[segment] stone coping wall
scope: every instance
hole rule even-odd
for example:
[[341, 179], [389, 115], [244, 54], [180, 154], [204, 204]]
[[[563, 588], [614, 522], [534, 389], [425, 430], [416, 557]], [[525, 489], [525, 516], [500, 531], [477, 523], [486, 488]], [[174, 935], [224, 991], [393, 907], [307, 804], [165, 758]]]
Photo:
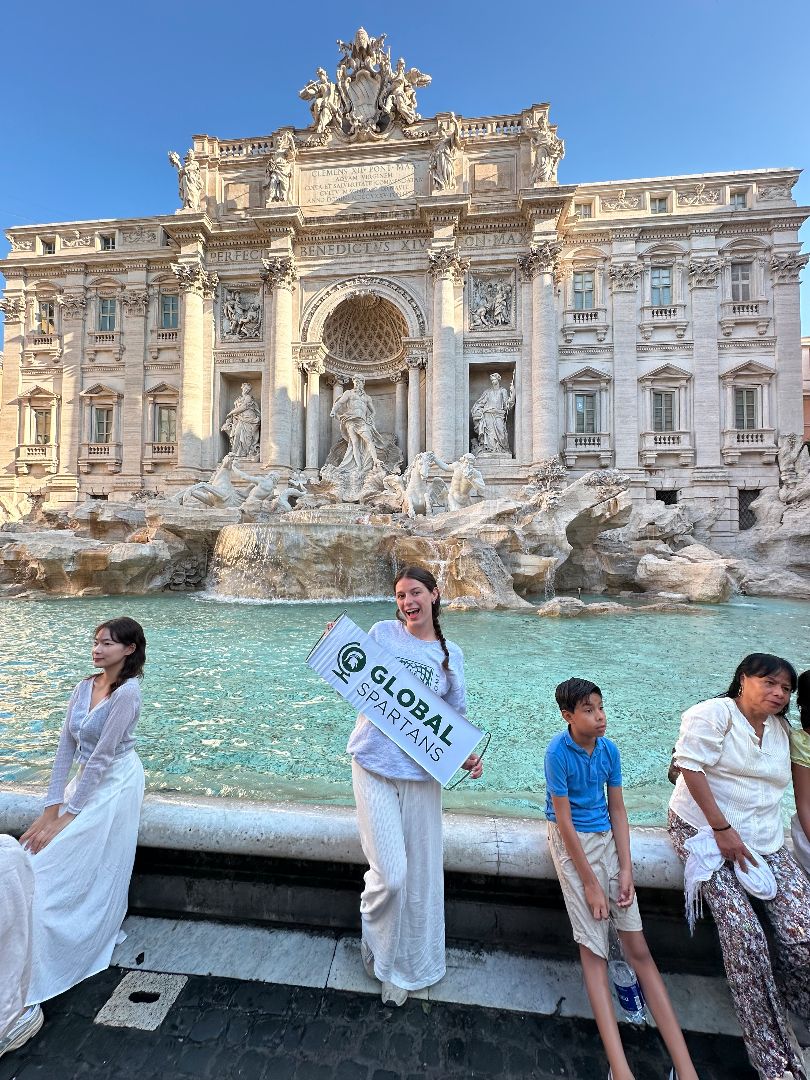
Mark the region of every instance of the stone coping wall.
[[[139, 845], [144, 847], [365, 865], [352, 808], [276, 802], [266, 803], [226, 798], [190, 797], [165, 794], [146, 794], [139, 831]], [[556, 875], [549, 855], [544, 821], [445, 812], [444, 819], [445, 868], [448, 872], [473, 873], [507, 878], [554, 879]], [[630, 829], [635, 881], [637, 887], [683, 890], [683, 870], [664, 829], [635, 827]], [[0, 784], [0, 831], [20, 835], [40, 811], [45, 790], [31, 786]]]

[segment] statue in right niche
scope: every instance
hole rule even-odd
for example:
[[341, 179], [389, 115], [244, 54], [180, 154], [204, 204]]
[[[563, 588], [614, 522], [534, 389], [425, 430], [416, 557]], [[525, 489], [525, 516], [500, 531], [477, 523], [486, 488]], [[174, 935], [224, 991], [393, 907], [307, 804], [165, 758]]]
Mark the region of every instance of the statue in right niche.
[[508, 414], [515, 404], [516, 397], [515, 392], [514, 375], [508, 392], [501, 385], [501, 375], [494, 371], [490, 376], [490, 386], [484, 390], [472, 407], [471, 415], [477, 440], [477, 453], [512, 454], [508, 442], [507, 425]]

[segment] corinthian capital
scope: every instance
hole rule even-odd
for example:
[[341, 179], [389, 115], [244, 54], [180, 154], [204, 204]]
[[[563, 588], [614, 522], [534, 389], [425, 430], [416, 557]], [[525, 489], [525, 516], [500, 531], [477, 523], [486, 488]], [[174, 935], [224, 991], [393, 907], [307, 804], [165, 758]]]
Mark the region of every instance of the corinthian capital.
[[299, 277], [294, 259], [290, 256], [278, 256], [262, 260], [264, 271], [262, 277], [268, 289], [282, 288], [292, 290]]
[[611, 287], [614, 292], [635, 292], [642, 268], [637, 262], [627, 261], [620, 261], [611, 264], [608, 269]]
[[524, 280], [532, 280], [538, 273], [545, 272], [556, 273], [558, 261], [562, 248], [561, 242], [554, 240], [549, 240], [530, 245], [529, 252], [519, 257], [518, 261]]
[[724, 259], [714, 256], [690, 260], [688, 267], [690, 288], [716, 288], [724, 265]]
[[217, 274], [208, 272], [200, 262], [194, 263], [171, 263], [171, 268], [177, 280], [180, 289], [184, 292], [191, 292], [209, 299], [213, 295], [219, 280]]
[[63, 319], [67, 320], [72, 319], [80, 319], [84, 316], [87, 306], [87, 298], [81, 294], [63, 294], [57, 297], [57, 302], [61, 309]]
[[25, 309], [25, 301], [23, 296], [7, 296], [0, 299], [0, 310], [4, 313], [6, 321], [10, 323], [23, 320]]
[[451, 247], [428, 251], [429, 271], [435, 279], [440, 279], [452, 277], [460, 285], [466, 279], [466, 274], [469, 269], [469, 260], [460, 258], [457, 251]]
[[125, 315], [130, 316], [141, 316], [145, 315], [149, 297], [147, 291], [132, 291], [121, 294], [121, 302]]
[[801, 270], [807, 265], [810, 255], [794, 252], [784, 254], [773, 254], [771, 260], [771, 270], [775, 283], [798, 283]]

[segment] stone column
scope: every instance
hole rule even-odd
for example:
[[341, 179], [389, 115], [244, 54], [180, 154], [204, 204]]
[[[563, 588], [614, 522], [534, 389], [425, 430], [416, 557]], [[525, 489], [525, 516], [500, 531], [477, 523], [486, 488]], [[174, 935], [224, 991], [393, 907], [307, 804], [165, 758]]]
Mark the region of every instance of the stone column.
[[133, 290], [124, 293], [121, 298], [123, 355], [125, 364], [124, 381], [124, 397], [122, 423], [122, 477], [135, 480], [141, 476], [142, 468], [144, 432], [143, 412], [145, 343], [145, 325], [148, 306], [147, 291]]
[[398, 371], [391, 377], [395, 390], [395, 410], [394, 431], [399, 448], [405, 460], [407, 452], [407, 436], [406, 399], [407, 389], [403, 371]]
[[422, 369], [425, 365], [425, 359], [418, 355], [409, 355], [406, 359], [408, 374], [407, 429], [407, 464], [411, 464], [422, 449], [422, 428], [420, 374]]
[[455, 285], [462, 283], [469, 265], [468, 261], [460, 259], [454, 248], [443, 247], [428, 252], [430, 272], [434, 278], [433, 303], [432, 429], [432, 448], [444, 461], [452, 461], [456, 455], [456, 362]]
[[320, 379], [326, 370], [321, 359], [312, 359], [302, 362], [301, 366], [307, 377], [306, 432], [306, 444], [305, 467], [308, 472], [317, 472], [319, 467], [320, 447], [319, 443], [320, 421]]
[[83, 403], [81, 397], [81, 365], [83, 349], [83, 339], [88, 301], [83, 292], [63, 294], [60, 299], [63, 347], [62, 370], [62, 391], [61, 424], [59, 434], [59, 463], [58, 472], [52, 483], [52, 487], [78, 495], [78, 466], [83, 416]]
[[272, 322], [266, 339], [262, 397], [262, 461], [269, 466], [289, 469], [291, 465], [292, 406], [295, 394], [294, 381], [297, 377], [292, 358], [292, 292], [298, 277], [294, 261], [291, 256], [279, 256], [263, 260], [264, 271], [263, 278], [267, 292], [272, 294]]
[[178, 465], [181, 470], [193, 470], [192, 475], [197, 476], [202, 472], [202, 453], [206, 430], [205, 419], [203, 415], [204, 392], [203, 387], [204, 314], [203, 295], [215, 288], [218, 281], [217, 275], [208, 273], [198, 261], [172, 264], [183, 298], [183, 328], [181, 358], [181, 388], [178, 441]]
[[[332, 408], [346, 388], [346, 380], [339, 376], [335, 376], [330, 379], [330, 383], [332, 387]], [[331, 424], [331, 445], [333, 446], [341, 436], [340, 427], [340, 422], [336, 417], [332, 417]]]
[[[695, 440], [695, 466], [717, 468], [722, 466], [721, 446], [722, 436], [720, 409], [720, 383], [719, 379], [717, 291], [722, 270], [722, 260], [715, 256], [691, 259], [688, 267], [691, 296], [694, 348], [694, 404], [693, 425]], [[726, 419], [726, 426], [733, 426], [733, 407]]]
[[[778, 330], [776, 364], [776, 415], [772, 418], [777, 431], [777, 437], [793, 432], [802, 437], [804, 423], [802, 397], [801, 340], [799, 276], [810, 257], [795, 251], [783, 254], [773, 254], [771, 261], [771, 272], [773, 283], [774, 322]], [[771, 426], [763, 420], [763, 427]], [[763, 397], [767, 392], [767, 388], [763, 388]]]
[[558, 457], [560, 452], [559, 429], [559, 399], [558, 364], [554, 278], [561, 245], [557, 240], [549, 240], [531, 245], [529, 253], [521, 257], [519, 261], [524, 279], [532, 281], [531, 360], [532, 441], [532, 457], [534, 462]]
[[15, 467], [16, 453], [19, 440], [19, 406], [15, 401], [21, 390], [21, 367], [25, 330], [25, 295], [21, 290], [18, 294], [8, 292], [0, 301], [0, 308], [5, 316], [4, 368], [0, 380], [3, 391], [3, 406], [0, 410], [0, 492], [14, 492], [17, 486]]
[[612, 295], [612, 325], [614, 352], [614, 380], [613, 418], [610, 428], [614, 452], [615, 468], [622, 470], [639, 470], [638, 382], [636, 345], [637, 341], [637, 290], [642, 270], [641, 264], [631, 259], [622, 259], [611, 262], [608, 271]]

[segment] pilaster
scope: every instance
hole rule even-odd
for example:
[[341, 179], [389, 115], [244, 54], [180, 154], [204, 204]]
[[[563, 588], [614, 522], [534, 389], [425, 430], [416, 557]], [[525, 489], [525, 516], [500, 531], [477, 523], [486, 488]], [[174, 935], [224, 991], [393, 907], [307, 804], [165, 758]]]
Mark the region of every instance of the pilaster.
[[774, 316], [777, 333], [776, 417], [774, 422], [780, 436], [793, 432], [801, 437], [804, 427], [802, 388], [800, 301], [799, 283], [801, 271], [807, 264], [810, 257], [796, 252], [774, 253], [771, 259], [771, 272], [773, 287]]
[[723, 267], [723, 260], [714, 255], [691, 258], [688, 268], [689, 281], [692, 297], [692, 311], [694, 346], [694, 408], [695, 464], [698, 468], [717, 468], [723, 466], [721, 451], [722, 439], [720, 401], [717, 292]]
[[15, 459], [19, 438], [19, 406], [15, 403], [21, 389], [21, 363], [25, 331], [25, 294], [23, 289], [12, 291], [10, 287], [0, 302], [0, 308], [5, 316], [4, 365], [2, 375], [3, 402], [0, 411], [0, 491], [14, 491], [16, 487]]
[[124, 406], [122, 420], [122, 479], [136, 479], [141, 476], [144, 438], [143, 405], [144, 387], [143, 383], [146, 343], [146, 319], [149, 298], [143, 280], [136, 288], [125, 292], [121, 296], [123, 355], [125, 365], [124, 378]]
[[612, 262], [608, 269], [612, 298], [613, 340], [614, 346], [614, 393], [612, 433], [615, 467], [621, 470], [637, 470], [639, 466], [638, 386], [636, 346], [637, 322], [637, 290], [642, 268], [638, 261], [623, 259]]
[[183, 296], [183, 336], [181, 356], [181, 397], [180, 401], [178, 463], [180, 469], [192, 470], [199, 475], [203, 465], [203, 448], [207, 430], [203, 409], [205, 395], [203, 387], [204, 370], [203, 355], [205, 338], [204, 327], [204, 295], [213, 293], [218, 283], [218, 275], [207, 272], [199, 261], [171, 264]]
[[531, 353], [532, 457], [535, 462], [558, 457], [560, 453], [558, 363], [554, 278], [562, 246], [555, 238], [533, 243], [528, 253], [520, 257], [519, 263], [524, 280], [531, 281]]
[[455, 248], [443, 246], [428, 251], [429, 271], [433, 278], [433, 347], [432, 388], [432, 448], [444, 461], [453, 460], [457, 453], [456, 436], [456, 409], [458, 384], [456, 337], [456, 286], [462, 287], [469, 265], [468, 261], [460, 258]]
[[277, 256], [263, 261], [265, 290], [272, 296], [272, 316], [269, 335], [266, 327], [265, 334], [269, 339], [265, 360], [262, 388], [262, 460], [266, 465], [288, 469], [293, 464], [292, 445], [292, 415], [293, 403], [297, 396], [295, 384], [297, 377], [292, 360], [292, 294], [298, 275], [293, 256]]
[[[79, 490], [79, 475], [78, 460], [81, 438], [81, 428], [83, 408], [80, 396], [82, 385], [81, 369], [88, 302], [81, 279], [77, 282], [69, 282], [71, 291], [66, 291], [58, 298], [61, 314], [61, 323], [63, 346], [61, 391], [62, 401], [59, 441], [59, 461], [58, 472], [49, 485], [52, 491], [63, 493], [70, 499], [77, 498]], [[72, 290], [81, 287], [81, 292]]]

